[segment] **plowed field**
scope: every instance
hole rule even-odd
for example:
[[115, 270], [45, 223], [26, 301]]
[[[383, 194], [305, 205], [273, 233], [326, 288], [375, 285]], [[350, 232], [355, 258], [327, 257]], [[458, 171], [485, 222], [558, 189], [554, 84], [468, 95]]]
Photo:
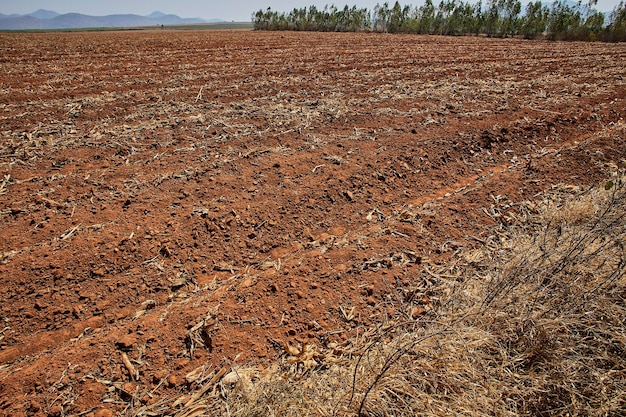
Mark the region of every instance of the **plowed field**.
[[[0, 34], [0, 415], [73, 415], [119, 413], [190, 388], [195, 371], [248, 363], [264, 366], [284, 355], [287, 344], [310, 343], [320, 346], [352, 337], [369, 324], [401, 313], [394, 302], [417, 275], [449, 260], [457, 249], [479, 243], [494, 225], [513, 221], [515, 205], [557, 185], [584, 187], [598, 183], [626, 159], [626, 45], [363, 34], [271, 33], [240, 31], [142, 31], [90, 33]], [[412, 302], [411, 315], [427, 314], [432, 301], [426, 296]]]

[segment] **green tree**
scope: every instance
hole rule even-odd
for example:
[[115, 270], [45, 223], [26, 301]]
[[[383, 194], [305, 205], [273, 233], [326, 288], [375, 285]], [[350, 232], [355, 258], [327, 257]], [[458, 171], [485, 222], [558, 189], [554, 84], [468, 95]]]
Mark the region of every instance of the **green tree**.
[[382, 6], [378, 4], [375, 6], [373, 16], [373, 27], [374, 31], [381, 32], [387, 32], [388, 28], [388, 22], [391, 11], [390, 11], [388, 2], [385, 2]]
[[521, 20], [521, 34], [527, 39], [532, 39], [541, 35], [545, 32], [550, 11], [548, 7], [543, 5], [540, 0], [529, 3], [526, 8], [526, 13]]
[[521, 0], [488, 0], [485, 9], [481, 0], [474, 4], [460, 0], [441, 0], [436, 8], [433, 4], [433, 0], [424, 0], [424, 4], [419, 8], [408, 5], [403, 6], [396, 0], [391, 8], [388, 2], [377, 4], [372, 13], [366, 8], [351, 7], [347, 5], [340, 9], [333, 5], [326, 5], [322, 11], [315, 6], [304, 8], [295, 8], [287, 13], [280, 13], [269, 8], [259, 10], [251, 15], [255, 30], [375, 31], [379, 32], [454, 35], [463, 35], [484, 33], [488, 36], [515, 36], [520, 34], [529, 39], [540, 37], [545, 33], [549, 39], [590, 40], [600, 39], [613, 41], [626, 40], [626, 8], [623, 0], [612, 12], [608, 27], [605, 27], [604, 15], [595, 9], [598, 0], [589, 0], [583, 5], [581, 0], [574, 5], [568, 0], [556, 0], [550, 8], [542, 4], [540, 0], [534, 0], [526, 6], [525, 14], [521, 17]]
[[474, 13], [472, 19], [473, 24], [473, 28], [472, 33], [477, 35], [483, 32], [484, 28], [484, 15], [482, 9], [482, 2], [483, 1], [479, 0], [477, 4], [474, 7]]
[[405, 32], [405, 23], [408, 17], [408, 14], [410, 10], [409, 6], [402, 7], [397, 0], [389, 12], [387, 20], [387, 31], [390, 33], [394, 33]]
[[610, 16], [608, 28], [607, 26], [606, 31], [605, 39], [613, 42], [620, 41], [626, 41], [626, 4], [624, 1], [620, 1], [620, 3], [615, 7]]
[[454, 0], [442, 0], [438, 6], [436, 15], [434, 21], [433, 33], [443, 35], [448, 35], [450, 30], [449, 23], [449, 19], [455, 7]]
[[254, 30], [268, 30], [269, 28], [268, 20], [265, 12], [261, 9], [256, 12], [252, 15], [252, 18]]
[[418, 9], [419, 21], [418, 29], [418, 33], [425, 34], [431, 34], [434, 32], [435, 16], [435, 8], [431, 0], [425, 0], [424, 5]]
[[454, 9], [453, 16], [456, 22], [455, 24], [456, 28], [455, 29], [454, 34], [460, 35], [464, 35], [471, 34], [475, 32], [475, 8], [476, 6], [469, 3], [463, 3], [461, 0]]
[[581, 25], [582, 18], [580, 8], [581, 4], [580, 1], [577, 5], [573, 6], [568, 5], [565, 0], [558, 0], [553, 3], [548, 19], [547, 26], [547, 35], [550, 40], [561, 40], [572, 39], [573, 35], [578, 31]]
[[521, 9], [521, 2], [518, 0], [500, 0], [499, 2], [501, 20], [500, 36], [505, 37], [512, 35], [516, 35], [519, 31], [519, 16]]
[[494, 36], [496, 35], [500, 25], [500, 13], [498, 4], [498, 0], [489, 0], [487, 8], [484, 13], [483, 19], [484, 23], [484, 29], [487, 36]]

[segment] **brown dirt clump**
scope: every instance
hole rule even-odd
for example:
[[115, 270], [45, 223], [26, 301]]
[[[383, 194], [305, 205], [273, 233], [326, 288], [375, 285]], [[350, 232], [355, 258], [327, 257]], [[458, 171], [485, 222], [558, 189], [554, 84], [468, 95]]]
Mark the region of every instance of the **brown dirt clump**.
[[[313, 344], [321, 348], [347, 340], [372, 323], [402, 314], [392, 303], [417, 275], [447, 261], [456, 251], [483, 239], [493, 225], [512, 221], [519, 204], [560, 183], [580, 187], [599, 182], [625, 161], [626, 45], [360, 34], [262, 33], [243, 31], [140, 32], [0, 34], [3, 70], [0, 79], [0, 350], [0, 407], [6, 415], [108, 415], [124, 411], [131, 399], [139, 406], [190, 389], [194, 373], [249, 363], [268, 365], [292, 346]], [[415, 316], [428, 309], [430, 299], [416, 304]]]

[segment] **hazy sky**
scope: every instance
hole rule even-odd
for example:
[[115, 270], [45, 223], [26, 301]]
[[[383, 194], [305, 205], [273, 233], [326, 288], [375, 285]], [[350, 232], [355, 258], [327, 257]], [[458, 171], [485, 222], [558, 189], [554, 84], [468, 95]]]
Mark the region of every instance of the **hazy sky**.
[[[322, 7], [326, 4], [334, 4], [341, 8], [345, 5], [372, 8], [378, 3], [382, 4], [385, 0], [320, 1], [310, 0], [298, 0], [294, 1], [280, 0], [251, 0], [235, 1], [213, 0], [102, 0], [98, 1], [88, 0], [0, 0], [0, 13], [7, 14], [17, 13], [26, 14], [42, 9], [52, 10], [62, 14], [72, 12], [99, 16], [104, 15], [129, 13], [145, 15], [157, 10], [166, 13], [176, 14], [182, 17], [201, 17], [207, 19], [216, 18], [239, 21], [250, 21], [252, 13], [262, 8], [270, 7], [275, 10], [286, 11], [311, 5]], [[618, 4], [619, 0], [598, 0], [597, 9], [601, 11], [610, 11]], [[408, 0], [399, 2], [403, 5], [407, 4], [418, 5], [423, 4], [423, 0]], [[522, 0], [523, 4], [527, 4], [528, 0]], [[440, 0], [434, 0], [436, 6]], [[552, 0], [543, 0], [548, 4]], [[390, 5], [396, 0], [389, 0]], [[472, 4], [478, 2], [470, 0]]]

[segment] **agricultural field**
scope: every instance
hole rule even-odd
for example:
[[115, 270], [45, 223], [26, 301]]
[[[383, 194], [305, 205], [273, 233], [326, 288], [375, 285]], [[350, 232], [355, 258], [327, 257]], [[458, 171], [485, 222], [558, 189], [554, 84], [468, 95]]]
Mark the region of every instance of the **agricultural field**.
[[[453, 278], [461, 258], [471, 265], [480, 262], [468, 255], [498, 239], [537, 210], [538, 202], [556, 194], [576, 195], [604, 183], [626, 167], [626, 44], [526, 41], [517, 39], [348, 33], [255, 32], [253, 30], [0, 34], [0, 416], [200, 415], [193, 407], [206, 394], [224, 398], [229, 386], [256, 378], [277, 366], [294, 379], [320, 372], [359, 351], [348, 349], [382, 323], [435, 323], [445, 293], [436, 289]], [[241, 378], [233, 369], [255, 369], [256, 377]]]

